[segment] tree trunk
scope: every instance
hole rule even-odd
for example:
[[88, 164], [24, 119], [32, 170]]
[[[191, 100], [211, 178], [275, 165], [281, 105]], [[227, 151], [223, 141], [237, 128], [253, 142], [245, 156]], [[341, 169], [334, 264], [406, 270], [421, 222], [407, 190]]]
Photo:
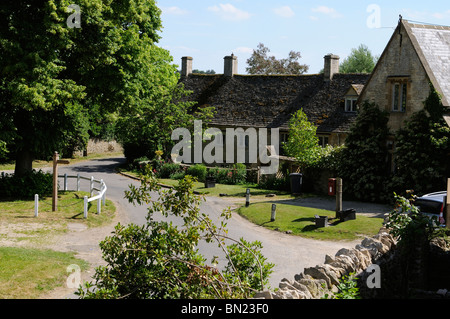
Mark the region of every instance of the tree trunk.
[[34, 159], [31, 151], [27, 150], [23, 149], [25, 150], [21, 150], [17, 151], [16, 156], [15, 170], [14, 174], [17, 176], [22, 176], [26, 173], [32, 171], [32, 164]]

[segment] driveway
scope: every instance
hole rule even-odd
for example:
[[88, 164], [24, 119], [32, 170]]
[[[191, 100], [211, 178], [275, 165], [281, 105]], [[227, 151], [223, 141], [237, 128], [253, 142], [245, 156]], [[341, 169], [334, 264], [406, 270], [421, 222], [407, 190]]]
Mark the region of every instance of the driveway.
[[[282, 279], [286, 278], [292, 281], [295, 275], [303, 272], [305, 267], [310, 267], [323, 263], [326, 254], [333, 255], [341, 248], [350, 248], [360, 243], [360, 240], [349, 242], [320, 241], [298, 237], [266, 229], [249, 222], [234, 212], [228, 223], [229, 236], [235, 239], [243, 237], [248, 241], [260, 241], [263, 246], [262, 253], [268, 260], [276, 265], [270, 280], [270, 288], [277, 288]], [[114, 172], [114, 167], [124, 162], [125, 158], [110, 158], [83, 162], [66, 166], [62, 165], [58, 168], [60, 174], [80, 174], [84, 176], [93, 176], [97, 179], [103, 179], [108, 187], [107, 198], [115, 202], [118, 208], [117, 222], [124, 224], [130, 223], [139, 224], [145, 223], [146, 207], [132, 205], [124, 197], [124, 192], [130, 184], [138, 186], [140, 182]], [[114, 224], [102, 229], [86, 230], [75, 229], [67, 234], [58, 245], [60, 250], [77, 252], [80, 257], [92, 262], [94, 266], [102, 264], [101, 253], [97, 244], [113, 230]], [[225, 208], [236, 206], [236, 201], [224, 198], [214, 197], [207, 197], [206, 202], [202, 203], [201, 210], [209, 215], [213, 221], [217, 219]], [[293, 203], [300, 205], [324, 208], [334, 210], [334, 201], [324, 198], [309, 198], [311, 199], [294, 200]], [[224, 260], [223, 255], [215, 244], [202, 243], [199, 247], [200, 251], [205, 257], [210, 258], [215, 255], [220, 256], [219, 261]], [[365, 213], [383, 213], [384, 206], [350, 203], [344, 203], [344, 208], [356, 208], [363, 207]], [[67, 290], [58, 293], [63, 299]], [[69, 189], [75, 186], [69, 182]], [[242, 198], [242, 205], [245, 205], [245, 198]], [[56, 298], [53, 293], [50, 298]]]

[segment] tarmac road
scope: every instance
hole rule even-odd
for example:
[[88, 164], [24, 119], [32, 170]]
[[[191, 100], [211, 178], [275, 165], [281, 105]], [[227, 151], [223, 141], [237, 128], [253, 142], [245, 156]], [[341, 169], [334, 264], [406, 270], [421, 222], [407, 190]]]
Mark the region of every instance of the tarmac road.
[[[262, 253], [269, 261], [275, 264], [274, 273], [270, 276], [270, 288], [277, 288], [282, 279], [286, 278], [292, 281], [295, 275], [303, 272], [305, 267], [311, 267], [324, 262], [326, 253], [332, 256], [341, 248], [350, 248], [361, 242], [361, 240], [350, 242], [319, 241], [303, 238], [269, 230], [251, 223], [234, 212], [228, 223], [229, 236], [235, 239], [243, 237], [248, 241], [261, 241], [263, 246]], [[121, 223], [133, 223], [139, 225], [145, 223], [145, 219], [147, 208], [142, 206], [135, 207], [124, 198], [124, 192], [130, 184], [139, 186], [140, 182], [114, 172], [114, 167], [123, 162], [125, 158], [110, 158], [88, 161], [66, 166], [59, 165], [59, 174], [80, 174], [87, 177], [92, 176], [97, 179], [103, 179], [108, 187], [106, 195], [108, 199], [113, 200], [121, 213]], [[222, 211], [233, 204], [228, 198], [207, 197], [206, 202], [202, 203], [201, 210], [209, 215], [212, 220], [218, 219]], [[217, 245], [204, 243], [199, 246], [200, 252], [209, 259], [215, 255], [220, 256], [219, 265], [223, 264], [224, 258]], [[319, 205], [333, 205], [333, 203], [321, 200]], [[69, 189], [75, 186], [69, 182]], [[241, 204], [245, 204], [244, 197]], [[312, 204], [317, 206], [313, 199]], [[309, 205], [305, 201], [304, 205]]]

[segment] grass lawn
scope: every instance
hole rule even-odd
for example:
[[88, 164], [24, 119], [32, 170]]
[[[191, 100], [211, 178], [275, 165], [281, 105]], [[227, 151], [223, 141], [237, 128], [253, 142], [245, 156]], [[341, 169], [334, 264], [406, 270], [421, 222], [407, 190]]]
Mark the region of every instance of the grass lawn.
[[[194, 185], [194, 190], [202, 194], [213, 196], [220, 196], [220, 194], [225, 194], [230, 197], [245, 197], [247, 188], [249, 188], [252, 197], [256, 196], [260, 196], [264, 197], [268, 194], [274, 194], [288, 198], [292, 197], [289, 192], [262, 189], [257, 187], [257, 184], [225, 185], [227, 184], [217, 184], [212, 188], [205, 188], [204, 183], [200, 182], [196, 182]], [[173, 186], [178, 184], [178, 180], [166, 179], [160, 179], [160, 183], [169, 186]]]
[[[271, 223], [271, 211], [272, 203], [269, 202], [253, 203], [248, 207], [241, 207], [238, 212], [247, 219], [256, 224], [273, 230], [277, 230], [283, 232], [292, 231], [292, 234], [319, 240], [354, 240], [364, 236], [372, 236], [377, 234], [382, 225], [382, 218], [373, 218], [357, 214], [356, 220], [352, 220], [340, 223], [339, 220], [330, 220], [335, 217], [335, 212], [313, 208], [282, 204], [277, 203], [276, 212], [276, 220]], [[331, 226], [323, 228], [316, 228], [315, 224], [314, 215], [324, 216], [328, 216], [331, 223]]]
[[66, 280], [68, 275], [67, 268], [69, 265], [76, 264], [83, 270], [87, 268], [87, 263], [82, 260], [74, 258], [73, 254], [57, 252], [49, 250], [43, 250], [7, 247], [0, 247], [0, 299], [30, 299], [39, 298], [39, 295], [50, 290], [59, 285]]
[[39, 212], [38, 217], [34, 217], [34, 200], [0, 201], [0, 247], [0, 263], [0, 298], [23, 298], [27, 299], [38, 298], [40, 294], [44, 293], [64, 284], [68, 276], [67, 267], [72, 264], [78, 265], [82, 270], [87, 268], [87, 262], [74, 258], [74, 254], [57, 252], [49, 250], [35, 249], [44, 245], [49, 242], [56, 236], [68, 231], [68, 225], [76, 223], [91, 227], [98, 227], [110, 223], [113, 219], [117, 208], [111, 201], [107, 200], [106, 205], [102, 207], [100, 214], [96, 214], [97, 208], [96, 200], [89, 208], [88, 218], [84, 220], [83, 207], [83, 196], [89, 194], [84, 192], [59, 192], [58, 209], [55, 213], [51, 211], [51, 197], [44, 198], [39, 203]]
[[106, 205], [102, 205], [100, 214], [97, 214], [97, 201], [90, 202], [88, 209], [88, 218], [84, 219], [83, 208], [83, 197], [90, 194], [85, 192], [58, 192], [58, 210], [52, 213], [52, 197], [40, 198], [39, 203], [39, 211], [37, 219], [34, 216], [34, 200], [0, 201], [0, 221], [2, 224], [7, 223], [10, 227], [14, 227], [14, 224], [35, 224], [39, 224], [38, 230], [42, 233], [44, 227], [50, 232], [65, 231], [67, 223], [82, 223], [89, 227], [97, 227], [109, 223], [113, 219], [116, 209], [114, 205], [110, 200], [106, 200]]

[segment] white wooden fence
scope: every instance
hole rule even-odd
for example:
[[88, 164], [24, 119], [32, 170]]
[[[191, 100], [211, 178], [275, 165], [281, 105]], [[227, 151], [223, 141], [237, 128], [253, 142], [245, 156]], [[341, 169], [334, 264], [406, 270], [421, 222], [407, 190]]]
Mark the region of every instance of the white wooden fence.
[[[84, 177], [79, 174], [75, 175], [69, 175], [65, 174], [63, 175], [58, 175], [58, 178], [63, 178], [63, 190], [66, 191], [68, 190], [68, 179], [76, 179], [76, 184], [75, 191], [81, 191], [81, 180], [89, 181], [89, 197], [84, 195], [84, 204], [83, 206], [84, 218], [88, 218], [88, 203], [97, 200], [97, 214], [101, 214], [101, 204], [105, 205], [107, 187], [103, 180], [104, 179], [98, 180], [93, 177]], [[36, 193], [35, 198], [35, 217], [39, 216], [38, 215], [39, 203], [39, 197]], [[95, 191], [98, 195], [93, 196]]]

